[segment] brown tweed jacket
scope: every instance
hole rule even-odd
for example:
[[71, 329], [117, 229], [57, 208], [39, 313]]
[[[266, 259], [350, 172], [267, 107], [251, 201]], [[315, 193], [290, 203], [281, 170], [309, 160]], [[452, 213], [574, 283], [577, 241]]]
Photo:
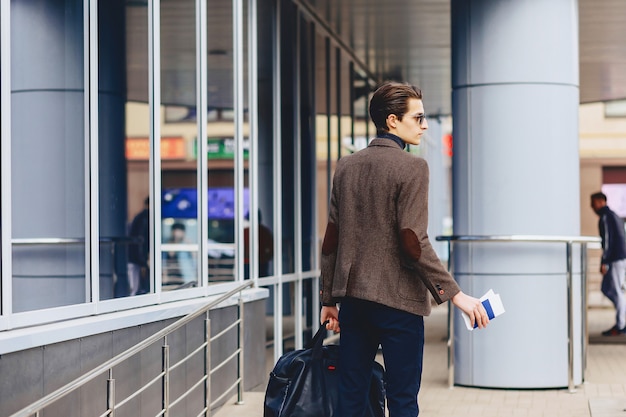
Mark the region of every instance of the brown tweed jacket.
[[426, 161], [404, 151], [394, 141], [383, 138], [375, 138], [367, 148], [339, 160], [334, 177], [328, 223], [322, 247], [321, 270], [321, 298], [323, 305], [333, 305], [346, 296], [367, 300], [419, 315], [429, 315], [431, 308], [429, 291], [438, 304], [448, 300], [461, 290], [444, 267], [431, 245], [427, 234], [428, 216], [428, 193], [429, 173]]

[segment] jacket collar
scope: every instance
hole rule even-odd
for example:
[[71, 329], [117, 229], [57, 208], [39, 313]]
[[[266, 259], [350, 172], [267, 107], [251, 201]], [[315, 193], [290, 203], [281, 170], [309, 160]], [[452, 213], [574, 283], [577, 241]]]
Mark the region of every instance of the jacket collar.
[[368, 145], [368, 147], [378, 146], [399, 149], [403, 149], [403, 148], [400, 144], [393, 140], [392, 140], [385, 138], [377, 137], [373, 139], [372, 139]]
[[377, 138], [383, 138], [391, 140], [398, 144], [403, 150], [406, 148], [406, 143], [398, 136], [389, 132], [381, 132], [377, 133]]

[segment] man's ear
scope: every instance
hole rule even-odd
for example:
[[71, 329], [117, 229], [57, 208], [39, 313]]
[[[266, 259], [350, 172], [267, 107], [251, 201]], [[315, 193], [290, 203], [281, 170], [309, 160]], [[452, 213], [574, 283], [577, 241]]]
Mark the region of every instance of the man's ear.
[[387, 117], [386, 122], [388, 129], [393, 129], [397, 128], [397, 124], [398, 120], [397, 116], [394, 114], [389, 114]]

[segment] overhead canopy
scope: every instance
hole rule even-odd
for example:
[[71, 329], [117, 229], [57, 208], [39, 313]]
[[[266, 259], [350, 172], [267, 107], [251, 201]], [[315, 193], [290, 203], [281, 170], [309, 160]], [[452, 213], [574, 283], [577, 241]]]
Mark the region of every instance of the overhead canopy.
[[[391, 1], [365, 0], [338, 1], [334, 0], [294, 0], [308, 15], [323, 21], [328, 32], [350, 49], [358, 67], [378, 79], [392, 78], [406, 80], [423, 88], [428, 102], [428, 113], [451, 114], [451, 85], [450, 0], [395, 0]], [[579, 0], [580, 90], [580, 103], [626, 99], [626, 9], [622, 0]], [[161, 38], [163, 78], [170, 86], [173, 82], [177, 87], [163, 92], [163, 103], [186, 105], [195, 103], [195, 40], [191, 29], [195, 28], [194, 2], [187, 0], [161, 0], [161, 25], [168, 35]], [[209, 104], [214, 107], [232, 108], [233, 100], [229, 88], [220, 88], [232, 84], [232, 9], [229, 1], [211, 0], [208, 8], [209, 24], [209, 64], [212, 69], [209, 75]], [[128, 87], [129, 99], [145, 101], [147, 97], [147, 15], [145, 3], [128, 1], [127, 25], [129, 36], [127, 55], [129, 62]], [[180, 44], [181, 37], [188, 39], [189, 48], [181, 51]], [[173, 78], [168, 78], [168, 65], [177, 73]]]

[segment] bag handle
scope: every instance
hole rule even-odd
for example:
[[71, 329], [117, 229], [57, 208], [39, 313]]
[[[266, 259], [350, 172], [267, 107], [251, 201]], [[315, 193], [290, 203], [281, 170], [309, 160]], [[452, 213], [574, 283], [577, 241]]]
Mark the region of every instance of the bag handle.
[[324, 336], [326, 335], [326, 325], [330, 322], [327, 319], [320, 327], [312, 339], [306, 344], [305, 349], [313, 349], [312, 358], [317, 359], [321, 358], [322, 354], [322, 348]]

